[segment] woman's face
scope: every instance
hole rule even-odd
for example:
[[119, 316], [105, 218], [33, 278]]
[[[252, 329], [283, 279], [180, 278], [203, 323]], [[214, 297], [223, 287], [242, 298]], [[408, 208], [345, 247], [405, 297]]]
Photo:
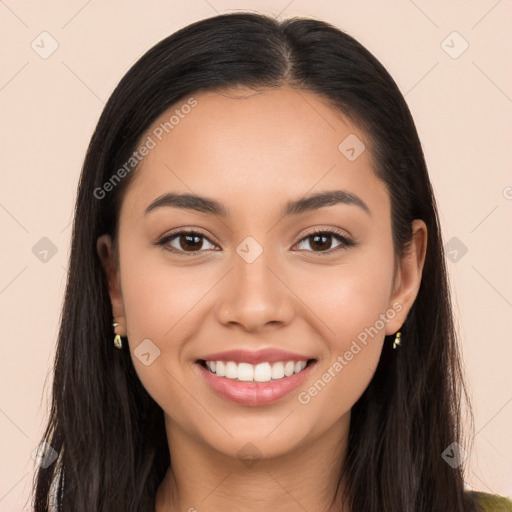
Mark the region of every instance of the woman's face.
[[[426, 234], [423, 222], [415, 220], [413, 244], [402, 260], [396, 262], [393, 252], [389, 192], [373, 171], [367, 137], [313, 93], [285, 87], [261, 92], [246, 90], [196, 93], [186, 109], [188, 97], [161, 116], [140, 140], [150, 147], [127, 190], [121, 207], [118, 237], [118, 267], [106, 235], [99, 240], [98, 249], [108, 274], [114, 315], [126, 330], [134, 366], [145, 388], [164, 411], [169, 425], [201, 444], [227, 455], [239, 458], [247, 447], [269, 458], [307, 445], [336, 425], [348, 424], [350, 411], [371, 380], [379, 360], [385, 335], [398, 331], [416, 295], [421, 276]], [[235, 349], [250, 353], [213, 357], [260, 365], [224, 365], [227, 372], [243, 380], [214, 375], [199, 363], [210, 355]], [[223, 211], [213, 212], [212, 206], [192, 208], [192, 200], [160, 200], [167, 194], [199, 196], [215, 202]], [[303, 371], [285, 378], [278, 363], [314, 359]], [[329, 191], [337, 200], [309, 199]], [[247, 382], [256, 366], [257, 379], [270, 382]], [[195, 235], [170, 236], [185, 230], [194, 231]], [[261, 358], [252, 360], [250, 356], [268, 349]], [[278, 354], [277, 350], [291, 352], [297, 356]]]

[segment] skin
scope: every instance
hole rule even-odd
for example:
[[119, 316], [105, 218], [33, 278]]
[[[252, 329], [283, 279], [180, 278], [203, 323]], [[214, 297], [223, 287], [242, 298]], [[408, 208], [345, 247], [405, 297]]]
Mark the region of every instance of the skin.
[[[400, 261], [393, 252], [389, 193], [373, 171], [369, 142], [363, 133], [315, 94], [286, 87], [277, 89], [206, 91], [193, 95], [199, 104], [146, 156], [128, 188], [121, 207], [117, 248], [106, 234], [98, 239], [98, 252], [108, 278], [113, 315], [120, 324], [116, 332], [128, 337], [133, 363], [142, 383], [164, 412], [172, 464], [157, 493], [157, 511], [339, 511], [343, 484], [333, 506], [332, 502], [345, 456], [351, 408], [367, 387], [377, 367], [385, 336], [398, 332], [418, 293], [426, 247], [426, 225], [414, 220], [412, 244]], [[263, 406], [241, 406], [218, 396], [198, 374], [195, 361], [203, 355], [233, 348], [256, 350], [272, 346], [308, 355], [319, 360], [305, 384], [278, 402]], [[298, 394], [312, 386], [351, 345], [358, 335], [396, 304], [402, 308], [307, 405], [298, 402]], [[360, 197], [370, 209], [370, 215], [357, 205], [339, 204], [288, 217], [280, 216], [285, 203], [316, 192], [342, 189]], [[193, 193], [218, 200], [231, 212], [227, 217], [170, 207], [157, 208], [144, 215], [147, 205], [166, 192]], [[187, 256], [187, 241], [179, 237], [167, 243], [182, 255], [151, 244], [164, 234], [182, 227], [193, 228], [208, 237], [196, 246], [197, 256]], [[368, 147], [355, 161], [349, 161], [337, 147], [349, 134], [355, 134]], [[338, 229], [357, 243], [346, 248], [333, 236], [317, 247], [309, 234], [328, 228]], [[147, 337], [162, 351], [152, 364], [146, 367], [132, 352]], [[235, 250], [248, 235], [262, 246], [264, 252], [250, 265]], [[236, 453], [250, 442], [261, 457], [252, 465], [240, 460]], [[151, 130], [169, 117], [176, 105], [156, 120]]]

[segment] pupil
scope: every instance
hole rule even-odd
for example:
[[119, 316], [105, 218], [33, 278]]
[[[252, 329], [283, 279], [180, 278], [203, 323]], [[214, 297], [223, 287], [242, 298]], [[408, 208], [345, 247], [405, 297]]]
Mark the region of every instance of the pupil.
[[[182, 235], [181, 239], [180, 243], [181, 247], [186, 250], [191, 248], [192, 245], [192, 249], [200, 249], [202, 244], [201, 239], [201, 237], [196, 235], [190, 234], [186, 235]], [[186, 244], [190, 244], [188, 246], [181, 243], [184, 237], [185, 241], [186, 239]], [[195, 239], [195, 244], [194, 242]]]
[[[315, 249], [315, 246], [319, 246], [320, 245], [319, 249], [329, 249], [329, 243], [327, 243], [327, 247], [323, 246], [322, 248], [322, 243], [326, 245], [327, 239], [331, 236], [329, 235], [313, 235], [313, 240], [314, 240], [313, 244], [311, 244], [313, 249]], [[317, 240], [322, 238], [323, 242], [319, 244]]]

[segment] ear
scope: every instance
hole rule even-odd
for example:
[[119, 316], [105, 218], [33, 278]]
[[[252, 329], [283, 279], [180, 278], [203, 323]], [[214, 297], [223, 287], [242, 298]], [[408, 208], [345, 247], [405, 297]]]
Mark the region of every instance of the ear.
[[114, 249], [111, 237], [105, 233], [97, 239], [97, 252], [99, 257], [108, 282], [109, 293], [112, 307], [112, 316], [119, 325], [115, 332], [122, 336], [126, 336], [126, 321], [120, 281], [120, 274], [117, 254]]
[[395, 334], [404, 322], [417, 296], [420, 287], [427, 246], [427, 228], [423, 220], [415, 219], [412, 224], [412, 238], [409, 246], [405, 251], [399, 262], [395, 278], [393, 291], [389, 305], [391, 309], [393, 304], [401, 305], [401, 309], [396, 308], [398, 312], [396, 316], [386, 324], [386, 335]]

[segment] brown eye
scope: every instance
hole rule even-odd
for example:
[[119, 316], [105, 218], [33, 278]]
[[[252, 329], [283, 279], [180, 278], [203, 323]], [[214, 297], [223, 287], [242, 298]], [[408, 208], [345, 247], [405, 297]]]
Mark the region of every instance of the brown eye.
[[186, 251], [192, 251], [201, 249], [202, 245], [203, 245], [203, 241], [202, 237], [194, 234], [183, 234], [179, 236], [178, 240], [180, 248]]
[[[203, 251], [205, 243], [210, 244], [213, 248], [215, 247], [211, 241], [203, 234], [193, 231], [181, 231], [165, 237], [156, 243], [156, 244], [162, 246], [171, 252], [182, 253], [189, 255], [195, 255]], [[210, 247], [206, 247], [206, 249], [211, 249]]]
[[[164, 237], [155, 244], [162, 246], [168, 251], [180, 254], [193, 256], [198, 255], [206, 250], [216, 250], [216, 246], [203, 234], [195, 231], [180, 231]], [[310, 246], [305, 248], [306, 251], [321, 254], [329, 254], [349, 247], [355, 245], [355, 243], [342, 234], [335, 231], [325, 230], [321, 230], [310, 234], [303, 238], [297, 245], [301, 246], [304, 251], [304, 243]], [[339, 243], [333, 246], [333, 239]], [[210, 247], [204, 246], [210, 243]]]
[[[299, 242], [299, 246], [305, 244], [309, 245], [310, 249], [305, 249], [311, 252], [324, 253], [329, 252], [333, 252], [350, 246], [354, 244], [349, 239], [337, 232], [326, 230], [325, 230], [312, 233], [305, 237]], [[338, 240], [338, 245], [333, 246], [333, 239]]]

